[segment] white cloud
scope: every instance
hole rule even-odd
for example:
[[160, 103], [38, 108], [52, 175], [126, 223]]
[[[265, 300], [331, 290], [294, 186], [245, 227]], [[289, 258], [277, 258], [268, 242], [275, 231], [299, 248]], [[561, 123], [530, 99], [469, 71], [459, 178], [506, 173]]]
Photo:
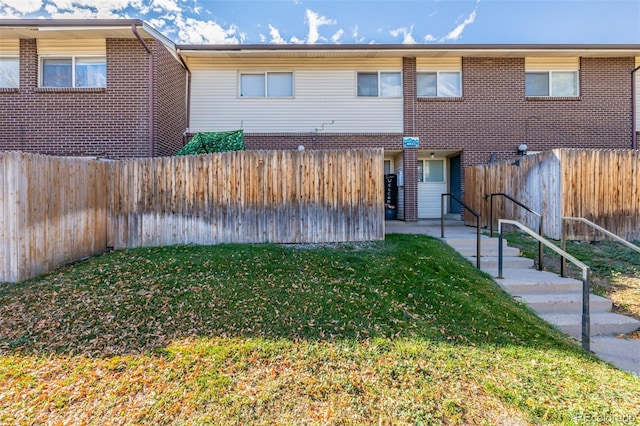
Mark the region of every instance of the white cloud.
[[36, 12], [42, 8], [43, 4], [42, 0], [2, 0], [1, 5], [6, 6], [19, 14], [23, 14], [32, 13]]
[[174, 16], [173, 22], [177, 29], [178, 43], [201, 44], [239, 44], [244, 40], [245, 34], [240, 32], [238, 27], [232, 24], [228, 28], [224, 28], [214, 21], [203, 21], [190, 18], [184, 18], [181, 13]]
[[331, 41], [336, 44], [341, 44], [342, 42], [341, 40], [344, 34], [344, 30], [343, 29], [339, 29], [331, 38]]
[[405, 44], [416, 44], [416, 42], [412, 34], [413, 30], [413, 26], [410, 27], [412, 28], [401, 27], [390, 31], [390, 33], [395, 39], [399, 36], [403, 37], [402, 43]]
[[282, 38], [280, 33], [278, 29], [272, 25], [270, 23], [269, 25], [269, 33], [271, 37], [270, 43], [277, 44], [287, 44], [287, 42]]
[[461, 37], [463, 32], [466, 27], [474, 22], [476, 17], [477, 11], [477, 7], [478, 1], [474, 9], [466, 19], [453, 30], [442, 38], [441, 41], [459, 40]]
[[309, 26], [309, 31], [307, 39], [307, 43], [312, 44], [316, 43], [320, 40], [326, 41], [326, 38], [319, 36], [319, 27], [325, 25], [335, 25], [337, 21], [329, 19], [314, 12], [307, 8], [306, 13], [306, 22]]
[[151, 6], [154, 11], [161, 12], [180, 12], [181, 10], [180, 6], [178, 5], [176, 0], [153, 0]]
[[437, 41], [437, 38], [430, 34], [428, 34], [422, 38], [426, 42], [432, 42]]
[[126, 17], [123, 11], [129, 7], [134, 8], [145, 14], [149, 9], [144, 8], [140, 0], [50, 0], [44, 9], [50, 14], [52, 18], [115, 18]]
[[354, 29], [352, 31], [352, 37], [356, 43], [364, 43], [365, 39], [365, 37], [359, 37], [359, 27], [356, 25]]

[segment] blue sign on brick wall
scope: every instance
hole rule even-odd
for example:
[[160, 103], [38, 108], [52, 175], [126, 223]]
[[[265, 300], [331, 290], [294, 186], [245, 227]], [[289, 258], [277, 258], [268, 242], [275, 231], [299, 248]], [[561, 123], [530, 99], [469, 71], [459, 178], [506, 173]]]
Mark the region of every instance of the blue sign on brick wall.
[[419, 137], [403, 137], [403, 147], [406, 148], [418, 148], [419, 146]]

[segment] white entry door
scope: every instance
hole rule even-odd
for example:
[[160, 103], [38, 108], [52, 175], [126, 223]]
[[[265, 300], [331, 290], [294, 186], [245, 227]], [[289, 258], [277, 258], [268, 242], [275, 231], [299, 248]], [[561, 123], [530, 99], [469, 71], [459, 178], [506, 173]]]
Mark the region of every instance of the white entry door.
[[[441, 194], [447, 193], [446, 168], [446, 159], [440, 158], [422, 158], [418, 157], [417, 166], [418, 188], [418, 218], [422, 219], [433, 218], [439, 218], [441, 214]], [[448, 203], [445, 203], [445, 213], [447, 213], [447, 207]]]

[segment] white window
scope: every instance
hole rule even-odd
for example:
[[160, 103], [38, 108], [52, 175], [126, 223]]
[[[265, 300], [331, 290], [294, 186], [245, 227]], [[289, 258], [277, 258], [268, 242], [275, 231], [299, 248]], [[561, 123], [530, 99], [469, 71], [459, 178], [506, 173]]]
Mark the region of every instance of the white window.
[[461, 73], [454, 71], [435, 71], [431, 72], [421, 72], [417, 73], [417, 97], [461, 97], [462, 90], [461, 85]]
[[84, 57], [72, 56], [70, 57], [42, 57], [40, 62], [41, 68], [41, 87], [97, 87], [99, 88], [106, 87], [106, 57]]
[[440, 183], [444, 182], [444, 160], [417, 160], [417, 174], [418, 182], [436, 183]]
[[19, 88], [19, 57], [0, 57], [0, 88]]
[[525, 95], [532, 97], [574, 97], [578, 96], [578, 71], [536, 71], [534, 72], [527, 72], [525, 75], [526, 84]]
[[392, 161], [390, 160], [384, 160], [384, 174], [391, 174], [392, 172]]
[[289, 98], [293, 97], [293, 72], [262, 72], [260, 73], [242, 73], [240, 76], [240, 97], [257, 98]]
[[402, 80], [400, 72], [357, 72], [357, 97], [402, 97]]

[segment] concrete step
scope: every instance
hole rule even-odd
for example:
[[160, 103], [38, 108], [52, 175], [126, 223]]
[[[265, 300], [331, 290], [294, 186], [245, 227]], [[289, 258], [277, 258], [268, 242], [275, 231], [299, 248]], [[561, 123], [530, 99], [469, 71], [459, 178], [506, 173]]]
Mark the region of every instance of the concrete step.
[[611, 336], [596, 336], [591, 339], [590, 349], [600, 358], [624, 370], [631, 372], [640, 377], [640, 340], [622, 338]]
[[[443, 239], [444, 242], [451, 246], [455, 248], [470, 247], [476, 247], [477, 241], [475, 237], [464, 236], [448, 236]], [[481, 247], [494, 248], [498, 249], [499, 243], [499, 239], [481, 236], [480, 243]], [[506, 248], [508, 247], [507, 241], [503, 239], [503, 247]]]
[[[511, 256], [509, 257], [503, 256], [503, 269], [508, 268], [512, 269], [521, 268], [525, 269], [534, 267], [534, 261], [528, 258], [516, 256]], [[497, 256], [481, 256], [481, 267], [485, 272], [498, 274], [498, 262], [499, 260]], [[466, 258], [470, 261], [475, 264], [476, 260], [476, 256], [467, 256]]]
[[[521, 295], [514, 294], [514, 297], [522, 301], [539, 314], [550, 313], [582, 313], [582, 296], [581, 292], [575, 292], [573, 293], [525, 293]], [[609, 312], [612, 307], [612, 303], [609, 299], [599, 296], [591, 294], [589, 300], [590, 314]]]
[[[609, 335], [628, 334], [640, 328], [640, 321], [634, 319], [629, 317], [609, 312], [604, 313], [598, 313], [590, 314], [590, 331], [592, 336], [601, 335]], [[565, 333], [579, 339], [581, 336], [581, 324], [582, 318], [581, 313], [571, 313], [565, 314], [549, 313], [539, 315], [541, 318], [552, 324]]]
[[[475, 257], [477, 250], [475, 244], [473, 247], [469, 246], [465, 246], [457, 248], [455, 246], [454, 249], [458, 252], [464, 256], [471, 256]], [[492, 256], [497, 257], [499, 253], [498, 247], [491, 247], [481, 246], [481, 257], [488, 256]], [[513, 247], [503, 247], [503, 256], [508, 257], [516, 257], [520, 256], [520, 249]]]
[[[562, 277], [554, 273], [532, 269], [523, 269], [503, 268], [503, 279], [496, 279], [496, 282], [506, 291], [510, 294], [515, 294], [520, 295], [530, 293], [569, 293], [582, 291], [582, 282], [575, 279]], [[497, 267], [491, 271], [492, 276], [497, 276]]]

